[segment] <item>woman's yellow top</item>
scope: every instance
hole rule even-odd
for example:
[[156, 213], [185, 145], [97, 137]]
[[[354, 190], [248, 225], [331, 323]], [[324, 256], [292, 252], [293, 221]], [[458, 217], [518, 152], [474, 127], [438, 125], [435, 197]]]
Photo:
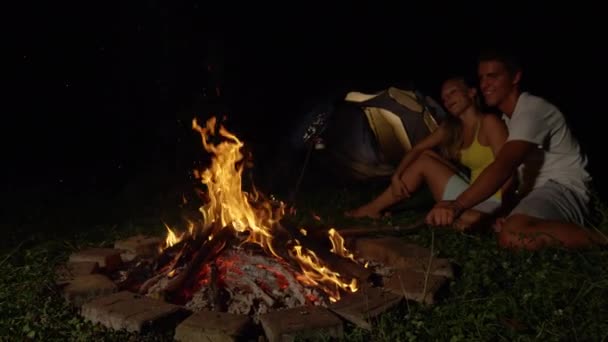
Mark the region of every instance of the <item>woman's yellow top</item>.
[[[477, 124], [474, 138], [470, 146], [461, 150], [460, 155], [460, 162], [471, 170], [471, 178], [470, 183], [473, 183], [485, 168], [495, 160], [492, 148], [488, 146], [481, 145], [478, 140], [478, 136], [481, 119], [477, 123]], [[499, 190], [492, 196], [500, 200], [502, 196], [502, 190]]]

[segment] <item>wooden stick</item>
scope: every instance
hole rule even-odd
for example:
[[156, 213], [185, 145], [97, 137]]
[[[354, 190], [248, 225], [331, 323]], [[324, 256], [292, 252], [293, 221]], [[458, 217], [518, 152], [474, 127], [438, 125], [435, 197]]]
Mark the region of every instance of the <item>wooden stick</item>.
[[427, 225], [423, 220], [419, 220], [410, 225], [404, 226], [392, 226], [374, 227], [352, 228], [340, 229], [336, 229], [339, 234], [343, 237], [349, 237], [369, 235], [376, 234], [397, 234], [409, 231], [425, 228]]

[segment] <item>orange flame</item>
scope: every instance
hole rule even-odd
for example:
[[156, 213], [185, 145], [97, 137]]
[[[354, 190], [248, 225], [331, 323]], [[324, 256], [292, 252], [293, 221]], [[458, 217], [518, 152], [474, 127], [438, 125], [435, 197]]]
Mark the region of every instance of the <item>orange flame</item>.
[[171, 247], [172, 246], [180, 242], [185, 235], [186, 234], [177, 235], [171, 230], [169, 226], [165, 224], [165, 226], [168, 232], [168, 234], [165, 241], [165, 248]]
[[250, 232], [247, 241], [257, 244], [271, 252], [275, 256], [279, 257], [272, 247], [272, 229], [284, 214], [284, 205], [274, 211], [270, 203], [263, 203], [260, 208], [254, 209], [250, 204], [250, 197], [253, 201], [258, 198], [258, 193], [250, 194], [241, 190], [243, 164], [238, 164], [244, 159], [240, 149], [245, 145], [236, 137], [221, 126], [218, 133], [228, 140], [215, 145], [208, 144], [209, 134], [215, 134], [217, 120], [213, 117], [207, 121], [205, 129], [198, 125], [196, 119], [193, 119], [193, 129], [200, 133], [205, 150], [215, 155], [209, 168], [200, 173], [201, 182], [206, 185], [209, 201], [198, 210], [203, 214], [204, 222], [203, 229], [210, 229], [216, 224], [220, 227], [226, 227], [230, 225], [238, 232]]
[[353, 253], [349, 252], [344, 245], [344, 238], [332, 227], [328, 232], [330, 241], [332, 245], [332, 249], [329, 251], [331, 252], [345, 258], [351, 259], [352, 261], [357, 262], [354, 257]]
[[[304, 276], [304, 281], [307, 283], [318, 286], [322, 286], [324, 291], [330, 294], [330, 300], [333, 302], [339, 301], [340, 297], [339, 289], [348, 290], [355, 293], [358, 289], [358, 285], [356, 279], [352, 279], [351, 283], [345, 283], [339, 279], [340, 274], [329, 269], [325, 266], [322, 265], [322, 263], [314, 252], [307, 249], [303, 250], [301, 245], [295, 245], [290, 251], [290, 255], [298, 261]], [[329, 283], [333, 288], [320, 285]]]
[[[249, 234], [244, 243], [248, 242], [257, 244], [277, 258], [282, 259], [276, 251], [273, 245], [274, 232], [285, 213], [285, 203], [278, 201], [278, 208], [270, 202], [263, 199], [261, 195], [254, 189], [251, 194], [242, 190], [242, 173], [245, 166], [244, 157], [241, 150], [244, 145], [235, 135], [229, 132], [220, 124], [218, 134], [224, 138], [222, 142], [216, 145], [209, 143], [210, 136], [216, 134], [217, 119], [213, 117], [206, 122], [205, 127], [199, 126], [195, 117], [192, 122], [192, 127], [201, 134], [203, 145], [206, 151], [213, 154], [210, 167], [204, 170], [194, 170], [194, 176], [202, 182], [206, 187], [205, 197], [207, 201], [199, 210], [203, 216], [202, 229], [210, 241], [219, 229], [232, 226], [239, 233], [245, 232]], [[290, 256], [300, 265], [303, 275], [299, 281], [318, 286], [327, 292], [334, 301], [340, 298], [339, 289], [348, 290], [355, 292], [357, 288], [357, 283], [355, 279], [348, 283], [342, 281], [339, 274], [328, 269], [311, 250], [302, 250], [302, 246], [296, 241], [296, 245], [288, 251]], [[167, 227], [169, 231], [168, 242], [175, 243], [188, 235], [193, 236], [199, 232], [194, 230], [194, 226], [191, 222], [188, 231], [177, 238], [173, 232]]]

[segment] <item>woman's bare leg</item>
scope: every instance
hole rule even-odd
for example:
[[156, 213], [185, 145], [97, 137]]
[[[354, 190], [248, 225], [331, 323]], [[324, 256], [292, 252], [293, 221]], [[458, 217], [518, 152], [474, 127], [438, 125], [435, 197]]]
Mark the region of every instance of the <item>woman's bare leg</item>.
[[[434, 152], [428, 151], [420, 155], [420, 156], [403, 174], [402, 180], [409, 191], [413, 193], [419, 188], [423, 181], [427, 183], [436, 201], [441, 200], [448, 179], [456, 173], [456, 169]], [[383, 210], [406, 198], [394, 196], [390, 186], [380, 194], [380, 195], [370, 202], [354, 210], [347, 212], [346, 215], [352, 217], [367, 217], [376, 218], [380, 217]]]

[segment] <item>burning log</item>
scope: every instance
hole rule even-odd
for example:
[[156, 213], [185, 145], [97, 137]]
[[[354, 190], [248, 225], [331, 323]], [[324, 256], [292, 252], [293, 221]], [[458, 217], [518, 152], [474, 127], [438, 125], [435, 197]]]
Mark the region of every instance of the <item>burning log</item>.
[[157, 276], [154, 273], [154, 265], [150, 262], [146, 260], [141, 260], [136, 263], [133, 269], [129, 271], [123, 279], [116, 284], [121, 291], [126, 290], [134, 292], [138, 292], [141, 287], [146, 283], [150, 282], [151, 277], [153, 278]]
[[[166, 247], [157, 259], [153, 268], [157, 274], [146, 281], [137, 288], [132, 285], [133, 281], [128, 282], [127, 285], [131, 285], [131, 290], [144, 294], [149, 292], [152, 287], [156, 286], [160, 281], [167, 280], [166, 278], [172, 278], [179, 270], [183, 268], [193, 260], [194, 255], [201, 249], [204, 243], [208, 241], [208, 234], [194, 238], [183, 239], [172, 245]], [[180, 273], [172, 282], [182, 278]], [[160, 286], [164, 288], [169, 284], [164, 284]]]
[[214, 260], [210, 264], [210, 269], [209, 292], [209, 301], [212, 305], [216, 311], [224, 312], [226, 311], [224, 298], [222, 289], [220, 286], [219, 272], [217, 264]]
[[167, 277], [167, 272], [165, 273], [161, 273], [157, 274], [151, 278], [149, 279], [140, 286], [139, 285], [138, 292], [141, 294], [145, 294], [149, 292], [150, 288], [160, 282], [163, 278]]
[[[217, 235], [201, 243], [194, 243], [201, 246], [196, 251], [188, 264], [183, 271], [163, 289], [165, 299], [179, 295], [175, 293], [184, 287], [189, 288], [194, 287], [196, 279], [193, 276], [195, 272], [202, 268], [202, 264], [216, 256], [229, 244], [235, 239], [237, 235], [231, 227], [225, 227], [220, 229]], [[194, 241], [199, 241], [202, 239], [195, 239]]]
[[[350, 258], [339, 255], [331, 251], [336, 247], [343, 249], [344, 246], [336, 246], [332, 243], [330, 230], [325, 227], [318, 227], [305, 233], [307, 234], [298, 233], [297, 241], [304, 247], [315, 252], [319, 258], [323, 260], [330, 268], [335, 270], [345, 278], [351, 278], [358, 279], [372, 286], [377, 286], [379, 277], [354, 260], [354, 257]], [[293, 232], [297, 231], [293, 228], [286, 230]]]

